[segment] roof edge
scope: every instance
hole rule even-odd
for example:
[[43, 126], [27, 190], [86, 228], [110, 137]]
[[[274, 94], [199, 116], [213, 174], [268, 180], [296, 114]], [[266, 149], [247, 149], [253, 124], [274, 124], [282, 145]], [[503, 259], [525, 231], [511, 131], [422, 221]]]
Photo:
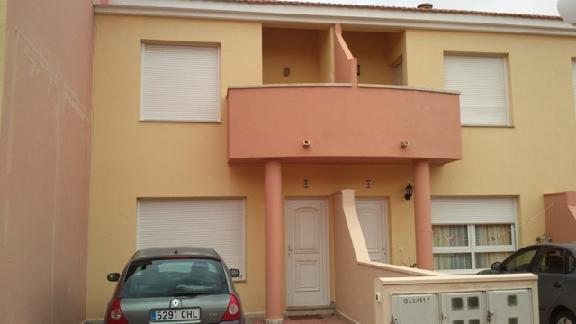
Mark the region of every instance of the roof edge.
[[439, 8], [423, 9], [415, 7], [393, 6], [380, 5], [358, 4], [340, 4], [332, 3], [310, 2], [287, 0], [211, 0], [214, 1], [223, 2], [246, 3], [257, 5], [269, 4], [274, 5], [283, 5], [287, 4], [303, 6], [337, 7], [350, 8], [364, 8], [378, 10], [389, 10], [396, 11], [415, 12], [437, 14], [452, 14], [475, 15], [497, 16], [522, 18], [529, 19], [534, 19], [555, 20], [562, 21], [562, 16], [544, 15], [534, 14], [512, 13], [504, 13], [484, 11], [463, 10], [455, 9], [441, 9]]
[[359, 26], [378, 27], [397, 29], [414, 29], [514, 33], [572, 36], [576, 36], [576, 27], [562, 21], [560, 17], [516, 14], [505, 14], [437, 9], [426, 9], [362, 5], [341, 5], [310, 3], [294, 1], [254, 0], [95, 0], [95, 13], [100, 14], [111, 14], [180, 17], [273, 23], [299, 23], [332, 24], [339, 23]]

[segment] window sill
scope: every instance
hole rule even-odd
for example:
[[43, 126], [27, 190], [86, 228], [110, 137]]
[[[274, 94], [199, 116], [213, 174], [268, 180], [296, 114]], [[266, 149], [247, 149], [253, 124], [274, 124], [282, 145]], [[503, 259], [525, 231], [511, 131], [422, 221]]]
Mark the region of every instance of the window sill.
[[206, 124], [220, 124], [224, 123], [220, 120], [210, 121], [205, 121], [185, 120], [162, 120], [140, 119], [139, 122], [146, 123], [185, 123]]
[[512, 129], [516, 127], [513, 125], [483, 125], [465, 124], [461, 124], [461, 127], [464, 128], [505, 128]]

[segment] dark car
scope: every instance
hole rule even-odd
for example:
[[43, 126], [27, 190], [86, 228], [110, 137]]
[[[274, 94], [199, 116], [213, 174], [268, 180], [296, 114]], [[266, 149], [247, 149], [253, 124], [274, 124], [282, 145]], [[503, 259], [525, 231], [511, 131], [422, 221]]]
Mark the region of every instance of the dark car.
[[525, 273], [529, 272], [538, 275], [538, 288], [540, 323], [567, 324], [576, 324], [576, 319], [574, 315], [576, 311], [576, 258], [576, 242], [567, 244], [542, 244], [530, 246], [521, 249], [501, 262], [496, 262], [491, 265], [491, 269], [482, 271], [478, 274], [498, 274]]
[[175, 248], [156, 248], [139, 250], [131, 257], [122, 274], [116, 273], [109, 274], [107, 280], [118, 283], [107, 308], [104, 324], [146, 324], [159, 322], [166, 323], [211, 323], [244, 324], [244, 319], [239, 298], [231, 279], [240, 275], [237, 269], [228, 269], [219, 255], [212, 249], [184, 247]]

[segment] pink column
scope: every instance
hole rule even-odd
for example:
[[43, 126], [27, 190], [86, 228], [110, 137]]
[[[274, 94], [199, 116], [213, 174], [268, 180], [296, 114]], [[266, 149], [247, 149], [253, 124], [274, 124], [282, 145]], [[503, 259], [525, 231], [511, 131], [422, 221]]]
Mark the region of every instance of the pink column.
[[414, 199], [415, 219], [416, 242], [417, 268], [432, 270], [433, 266], [432, 239], [431, 206], [430, 174], [428, 160], [418, 160], [413, 163], [414, 188], [413, 195]]
[[281, 269], [283, 253], [282, 246], [283, 235], [282, 206], [282, 174], [280, 162], [275, 160], [266, 161], [265, 168], [265, 194], [266, 216], [266, 244], [265, 248], [266, 260], [266, 324], [279, 324], [283, 322], [282, 299], [282, 267]]

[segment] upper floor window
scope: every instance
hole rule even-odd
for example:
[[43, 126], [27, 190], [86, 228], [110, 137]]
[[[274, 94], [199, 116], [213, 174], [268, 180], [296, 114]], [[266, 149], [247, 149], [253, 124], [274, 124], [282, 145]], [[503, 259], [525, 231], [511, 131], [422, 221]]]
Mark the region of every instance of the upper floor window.
[[142, 74], [140, 119], [144, 121], [204, 122], [220, 122], [220, 49], [215, 46], [203, 46], [160, 44], [142, 44]]
[[506, 126], [510, 125], [508, 102], [508, 92], [506, 58], [502, 57], [468, 56], [455, 55], [445, 55], [445, 86], [447, 90], [460, 91], [461, 121], [462, 125], [477, 126]]

